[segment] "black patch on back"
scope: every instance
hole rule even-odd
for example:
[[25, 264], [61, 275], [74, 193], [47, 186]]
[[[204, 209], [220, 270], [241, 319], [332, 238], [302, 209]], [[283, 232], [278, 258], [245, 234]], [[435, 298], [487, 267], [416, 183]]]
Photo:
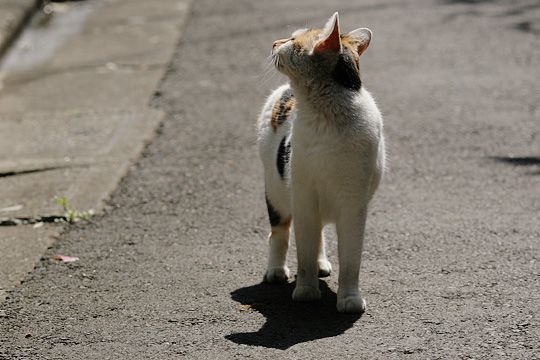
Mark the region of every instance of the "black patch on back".
[[332, 74], [333, 79], [338, 83], [348, 89], [358, 91], [361, 87], [361, 82], [357, 65], [350, 54], [344, 52], [339, 55], [339, 58], [335, 68]]
[[277, 155], [277, 168], [280, 175], [283, 180], [284, 178], [285, 167], [288, 162], [289, 162], [290, 154], [290, 142], [287, 142], [287, 137], [285, 136], [280, 143]]
[[266, 196], [265, 194], [266, 203], [269, 217], [270, 224], [274, 227], [277, 226], [281, 223], [281, 219], [280, 215], [273, 207]]

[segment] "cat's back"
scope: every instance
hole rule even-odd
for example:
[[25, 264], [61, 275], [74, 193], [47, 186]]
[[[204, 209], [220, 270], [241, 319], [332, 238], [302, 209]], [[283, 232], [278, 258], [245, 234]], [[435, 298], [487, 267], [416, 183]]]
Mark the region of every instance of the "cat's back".
[[271, 93], [264, 105], [258, 120], [259, 135], [261, 135], [261, 131], [265, 132], [268, 131], [275, 133], [281, 132], [282, 128], [288, 129], [290, 126], [290, 121], [296, 106], [296, 99], [289, 84], [284, 84]]
[[292, 122], [296, 114], [296, 99], [289, 84], [285, 84], [274, 90], [268, 98], [264, 105], [258, 120], [258, 139], [260, 155], [264, 162], [270, 164], [274, 162], [274, 158], [278, 152], [280, 146], [288, 148]]

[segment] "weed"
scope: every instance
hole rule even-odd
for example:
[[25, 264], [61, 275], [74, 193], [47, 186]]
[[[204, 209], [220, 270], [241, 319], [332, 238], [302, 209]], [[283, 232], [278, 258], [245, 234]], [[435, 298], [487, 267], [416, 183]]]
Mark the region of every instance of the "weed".
[[78, 211], [80, 210], [70, 208], [67, 197], [63, 196], [63, 197], [56, 198], [56, 203], [63, 208], [64, 212], [65, 221], [69, 223], [74, 223], [82, 220], [85, 221], [89, 221], [94, 214], [94, 210], [84, 211]]

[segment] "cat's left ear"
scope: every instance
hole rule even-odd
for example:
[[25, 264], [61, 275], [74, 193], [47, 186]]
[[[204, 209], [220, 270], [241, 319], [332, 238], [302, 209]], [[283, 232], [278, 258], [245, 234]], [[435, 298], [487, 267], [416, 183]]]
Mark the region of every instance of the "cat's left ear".
[[339, 24], [339, 16], [336, 11], [330, 18], [326, 24], [321, 34], [321, 39], [316, 43], [312, 52], [317, 54], [333, 52], [334, 53], [341, 53], [341, 44]]
[[351, 37], [356, 40], [358, 55], [361, 55], [367, 48], [368, 47], [371, 40], [372, 34], [371, 30], [367, 28], [358, 28], [348, 33], [347, 36]]

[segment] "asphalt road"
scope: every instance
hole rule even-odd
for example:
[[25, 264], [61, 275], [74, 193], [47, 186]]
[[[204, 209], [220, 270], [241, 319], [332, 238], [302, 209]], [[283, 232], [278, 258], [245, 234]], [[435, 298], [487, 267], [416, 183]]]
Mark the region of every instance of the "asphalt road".
[[[152, 103], [168, 113], [158, 135], [112, 197], [109, 212], [90, 223], [69, 228], [21, 286], [14, 290], [0, 311], [0, 359], [220, 359], [243, 358], [332, 359], [357, 358], [539, 358], [540, 271], [540, 227], [539, 102], [540, 48], [537, 1], [309, 1], [305, 0], [261, 2], [197, 0], [170, 67]], [[369, 213], [361, 282], [369, 307], [362, 317], [336, 313], [337, 273], [320, 282], [324, 300], [315, 304], [292, 304], [290, 297], [293, 285], [261, 285], [266, 259], [266, 234], [268, 230], [260, 166], [255, 145], [255, 118], [265, 97], [284, 78], [264, 76], [271, 42], [299, 27], [318, 26], [335, 10], [339, 10], [343, 29], [369, 26], [375, 35], [362, 61], [363, 83], [374, 93], [384, 114], [389, 153], [389, 170]], [[81, 258], [73, 264], [56, 264], [49, 258], [57, 252]], [[335, 242], [329, 245], [330, 259], [337, 268]], [[289, 258], [294, 273], [294, 253]]]

